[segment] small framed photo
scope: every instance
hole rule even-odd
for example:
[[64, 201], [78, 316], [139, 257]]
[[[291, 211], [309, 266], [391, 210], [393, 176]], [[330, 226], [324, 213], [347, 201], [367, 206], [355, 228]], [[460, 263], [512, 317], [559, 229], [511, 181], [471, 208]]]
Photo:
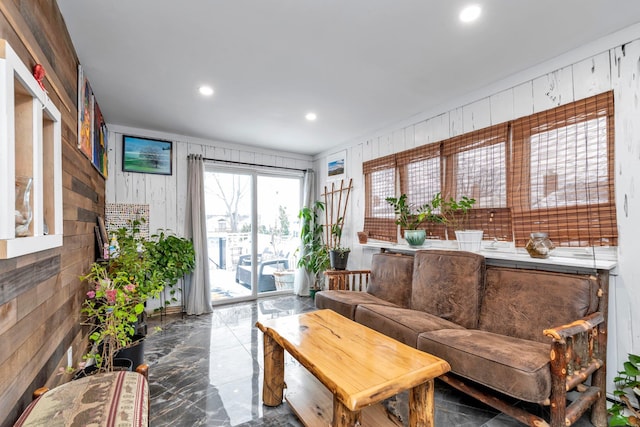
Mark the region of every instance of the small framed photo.
[[172, 142], [163, 140], [152, 139], [127, 135], [123, 135], [123, 172], [130, 172], [145, 173], [167, 175], [172, 175]]
[[340, 179], [345, 177], [346, 150], [342, 150], [342, 151], [332, 154], [327, 157], [327, 168], [328, 172], [327, 174], [328, 178], [333, 179]]

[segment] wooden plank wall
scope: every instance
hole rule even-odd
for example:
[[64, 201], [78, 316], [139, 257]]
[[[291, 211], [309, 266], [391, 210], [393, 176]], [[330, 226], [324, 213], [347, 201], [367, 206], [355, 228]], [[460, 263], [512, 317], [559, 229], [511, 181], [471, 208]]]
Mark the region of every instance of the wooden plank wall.
[[43, 385], [53, 386], [68, 379], [66, 375], [55, 375], [59, 367], [66, 366], [68, 347], [73, 346], [74, 364], [78, 363], [84, 350], [83, 336], [79, 322], [79, 312], [85, 289], [78, 277], [87, 271], [94, 258], [94, 226], [97, 213], [104, 214], [105, 181], [77, 149], [77, 57], [56, 2], [45, 0], [1, 0], [0, 5], [0, 38], [6, 39], [28, 67], [40, 62], [48, 72], [45, 83], [48, 93], [62, 114], [62, 138], [64, 247], [36, 253], [14, 259], [0, 261], [0, 426], [11, 426], [30, 400], [32, 391]]
[[640, 354], [640, 313], [637, 309], [640, 303], [640, 264], [636, 261], [640, 250], [640, 228], [637, 221], [640, 216], [640, 194], [636, 187], [640, 180], [640, 75], [640, 25], [630, 28], [531, 69], [494, 84], [480, 93], [471, 94], [457, 100], [452, 100], [445, 106], [381, 132], [337, 148], [317, 157], [314, 168], [317, 172], [317, 192], [327, 184], [327, 158], [334, 152], [347, 149], [346, 175], [354, 180], [348, 215], [349, 220], [343, 234], [343, 243], [352, 248], [349, 265], [353, 270], [370, 266], [371, 250], [365, 250], [357, 243], [356, 232], [363, 230], [364, 212], [364, 186], [362, 172], [362, 162], [430, 143], [549, 109], [610, 90], [614, 91], [615, 107], [615, 151], [616, 201], [619, 232], [618, 267], [612, 274], [610, 285], [609, 308], [608, 381], [607, 391], [610, 395], [614, 389], [613, 378], [631, 352]]

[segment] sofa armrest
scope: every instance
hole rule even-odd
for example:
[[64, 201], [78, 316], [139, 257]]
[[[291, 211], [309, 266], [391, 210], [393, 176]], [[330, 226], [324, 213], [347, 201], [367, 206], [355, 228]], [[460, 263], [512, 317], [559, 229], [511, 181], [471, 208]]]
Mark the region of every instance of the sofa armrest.
[[556, 341], [563, 341], [580, 333], [588, 331], [594, 328], [605, 321], [604, 317], [602, 313], [596, 312], [569, 324], [544, 330], [543, 333]]
[[[548, 404], [557, 406], [566, 400], [566, 392], [575, 389], [580, 392], [580, 396], [562, 413], [552, 414], [552, 425], [568, 425], [576, 420], [584, 410], [585, 405], [590, 406], [599, 400], [603, 400], [600, 406], [604, 406], [604, 399], [606, 375], [605, 367], [606, 353], [606, 324], [604, 315], [600, 312], [595, 312], [583, 318], [568, 324], [544, 330], [544, 334], [552, 339], [550, 351], [550, 366], [552, 385], [551, 399]], [[603, 408], [593, 409], [598, 413], [603, 413]], [[587, 385], [586, 381], [591, 377], [591, 385]], [[603, 414], [597, 416], [603, 418]]]
[[328, 280], [328, 290], [341, 290], [362, 291], [366, 291], [369, 283], [371, 270], [326, 270], [324, 273]]

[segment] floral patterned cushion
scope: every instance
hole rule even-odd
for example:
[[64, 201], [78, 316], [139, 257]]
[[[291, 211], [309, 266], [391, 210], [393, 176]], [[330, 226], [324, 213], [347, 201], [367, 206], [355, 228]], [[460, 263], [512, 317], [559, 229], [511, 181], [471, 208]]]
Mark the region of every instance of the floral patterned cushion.
[[14, 426], [45, 426], [49, 427], [62, 426], [104, 426], [115, 427], [148, 426], [148, 385], [146, 379], [136, 372], [120, 371], [109, 373], [97, 374], [64, 384], [49, 391], [32, 402], [26, 409]]

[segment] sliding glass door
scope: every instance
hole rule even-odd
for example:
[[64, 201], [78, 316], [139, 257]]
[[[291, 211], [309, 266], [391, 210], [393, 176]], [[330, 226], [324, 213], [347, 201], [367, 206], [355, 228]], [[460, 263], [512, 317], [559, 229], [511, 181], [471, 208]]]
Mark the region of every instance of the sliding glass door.
[[264, 170], [251, 170], [226, 167], [208, 163], [205, 168], [205, 190], [210, 276], [213, 303], [226, 303], [232, 300], [251, 299], [264, 294], [292, 292], [296, 251], [299, 243], [297, 214], [300, 208], [301, 192], [301, 173], [289, 173]]

